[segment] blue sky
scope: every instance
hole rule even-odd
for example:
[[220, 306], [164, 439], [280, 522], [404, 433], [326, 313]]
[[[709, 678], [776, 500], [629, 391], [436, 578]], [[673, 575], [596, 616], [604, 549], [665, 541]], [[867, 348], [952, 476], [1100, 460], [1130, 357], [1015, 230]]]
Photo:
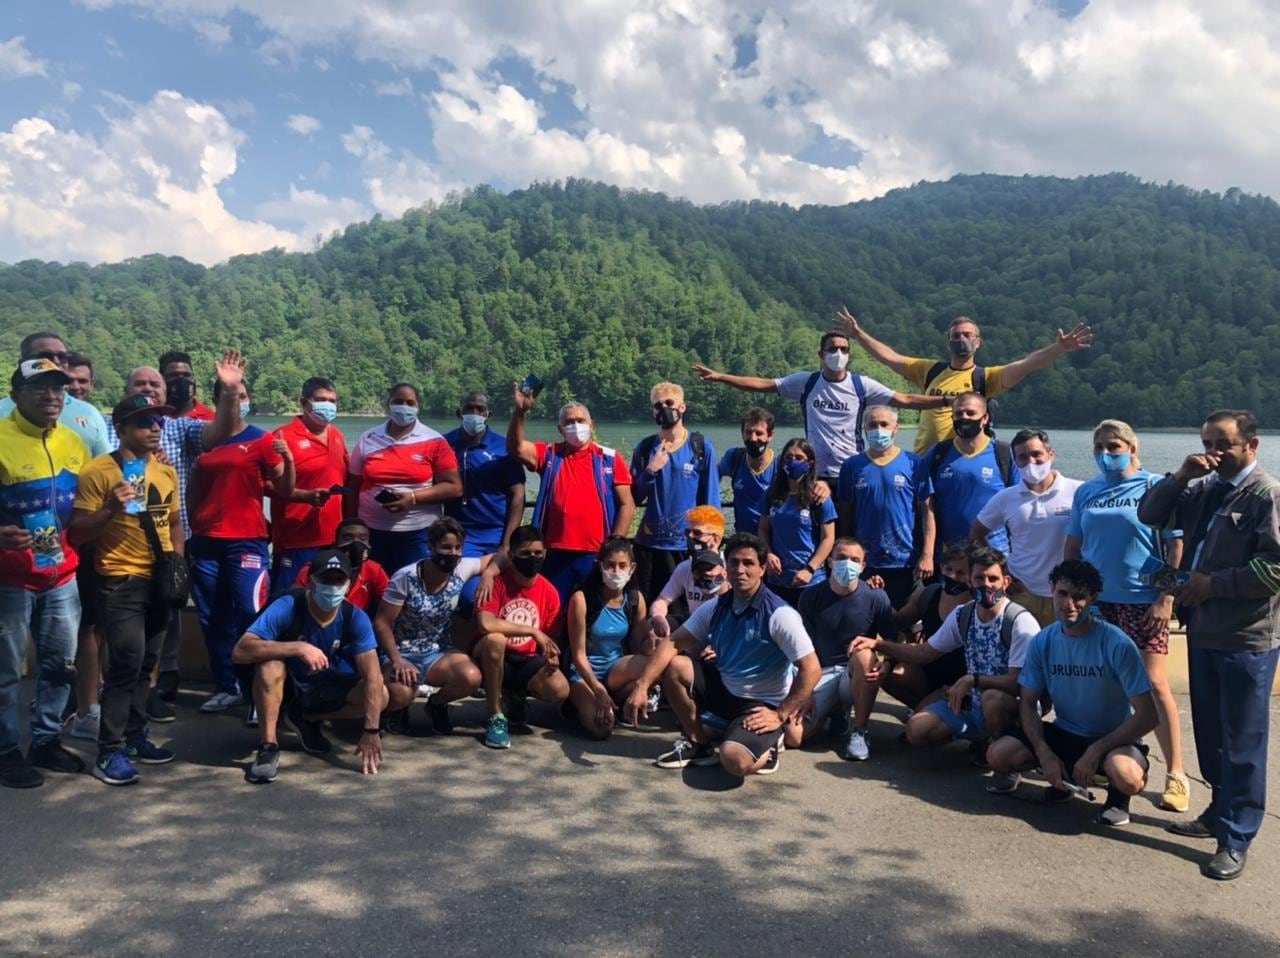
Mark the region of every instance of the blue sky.
[[0, 13], [0, 257], [113, 260], [157, 250], [208, 262], [266, 247], [309, 248], [314, 237], [377, 212], [389, 216], [480, 182], [515, 189], [533, 180], [580, 176], [681, 195], [700, 202], [761, 198], [798, 204], [854, 202], [912, 182], [966, 172], [1081, 174], [1118, 170], [1207, 188], [1275, 192], [1276, 148], [1256, 123], [1280, 106], [1280, 26], [1265, 1], [1240, 0], [1216, 10], [1190, 0], [900, 0], [757, 2], [750, 0], [638, 0], [626, 3], [476, 0], [11, 0]]

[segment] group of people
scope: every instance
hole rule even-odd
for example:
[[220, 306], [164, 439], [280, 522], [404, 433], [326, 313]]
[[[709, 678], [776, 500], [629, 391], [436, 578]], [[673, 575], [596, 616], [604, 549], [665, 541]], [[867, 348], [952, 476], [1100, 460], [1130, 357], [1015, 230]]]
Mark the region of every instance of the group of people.
[[[917, 748], [965, 740], [998, 793], [1019, 789], [1023, 772], [1040, 769], [1049, 801], [1065, 801], [1105, 783], [1099, 824], [1120, 827], [1150, 771], [1144, 736], [1153, 731], [1167, 765], [1161, 805], [1184, 813], [1192, 800], [1166, 667], [1172, 616], [1187, 624], [1196, 747], [1212, 799], [1198, 819], [1173, 825], [1180, 834], [1217, 840], [1203, 873], [1222, 880], [1240, 875], [1264, 810], [1269, 698], [1280, 644], [1280, 487], [1257, 466], [1257, 421], [1247, 411], [1215, 411], [1201, 429], [1203, 448], [1165, 478], [1142, 469], [1139, 436], [1122, 420], [1103, 420], [1093, 433], [1098, 475], [1084, 482], [1060, 475], [1047, 433], [1023, 428], [1007, 444], [994, 436], [991, 398], [1090, 341], [1086, 326], [1007, 366], [979, 367], [980, 329], [967, 317], [951, 323], [946, 360], [905, 357], [875, 339], [844, 309], [819, 344], [820, 369], [770, 380], [693, 366], [700, 379], [800, 401], [805, 433], [775, 446], [774, 415], [754, 405], [741, 416], [742, 444], [719, 455], [708, 437], [686, 427], [682, 386], [659, 382], [649, 393], [656, 430], [627, 456], [596, 442], [590, 410], [572, 401], [557, 412], [558, 442], [532, 442], [525, 433], [537, 390], [517, 385], [506, 436], [490, 428], [492, 407], [482, 391], [461, 397], [458, 428], [443, 436], [420, 420], [418, 388], [398, 382], [387, 393], [387, 417], [349, 447], [334, 422], [340, 405], [336, 382], [316, 376], [301, 384], [299, 415], [269, 434], [254, 425], [243, 356], [229, 348], [216, 366], [210, 408], [200, 402], [190, 355], [175, 351], [131, 372], [108, 420], [92, 405], [92, 364], [49, 331], [26, 336], [0, 418], [0, 786], [36, 787], [46, 773], [84, 770], [62, 736], [96, 742], [91, 774], [112, 786], [138, 781], [139, 767], [176, 758], [149, 730], [174, 718], [182, 608], [191, 593], [215, 683], [200, 712], [241, 708], [261, 740], [247, 780], [276, 780], [282, 727], [310, 754], [330, 751], [326, 721], [362, 720], [357, 751], [368, 774], [383, 763], [383, 734], [407, 730], [419, 698], [437, 734], [451, 731], [450, 703], [483, 694], [486, 746], [506, 750], [531, 697], [557, 707], [594, 739], [669, 707], [682, 733], [658, 767], [717, 764], [736, 777], [776, 773], [784, 751], [827, 733], [851, 762], [871, 758], [870, 718], [881, 690], [910, 709], [902, 741]], [[22, 752], [16, 694], [29, 635], [37, 649], [29, 746]], [[853, 343], [921, 390], [904, 394], [847, 369]], [[898, 408], [922, 411], [914, 451], [898, 446]], [[540, 477], [531, 520], [525, 523], [527, 471]], [[722, 508], [722, 484], [732, 495], [732, 535]]]

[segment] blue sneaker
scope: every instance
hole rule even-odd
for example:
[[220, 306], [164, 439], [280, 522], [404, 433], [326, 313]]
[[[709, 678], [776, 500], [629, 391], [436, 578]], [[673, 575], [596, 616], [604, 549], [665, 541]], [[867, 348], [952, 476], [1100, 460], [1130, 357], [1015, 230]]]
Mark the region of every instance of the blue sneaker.
[[132, 765], [123, 750], [116, 750], [100, 756], [95, 762], [92, 769], [93, 776], [103, 782], [110, 785], [128, 785], [137, 782], [140, 777], [138, 770]]
[[493, 715], [488, 721], [484, 743], [487, 747], [497, 749], [509, 749], [511, 744], [507, 718], [503, 714]]
[[151, 742], [145, 732], [142, 735], [129, 741], [126, 746], [125, 755], [131, 762], [150, 765], [166, 764], [174, 760], [176, 754], [171, 750], [160, 747]]

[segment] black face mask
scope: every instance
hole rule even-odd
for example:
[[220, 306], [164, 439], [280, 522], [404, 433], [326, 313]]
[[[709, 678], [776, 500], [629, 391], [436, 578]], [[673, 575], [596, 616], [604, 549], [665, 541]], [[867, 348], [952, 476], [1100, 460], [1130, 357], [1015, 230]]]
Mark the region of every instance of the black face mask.
[[368, 555], [370, 547], [362, 541], [357, 540], [348, 543], [338, 548], [346, 555], [352, 567], [358, 567], [365, 561]]
[[529, 556], [512, 556], [511, 562], [516, 571], [526, 578], [531, 579], [537, 575], [542, 567], [545, 560], [545, 555], [533, 555]]
[[972, 355], [975, 351], [975, 345], [971, 340], [965, 339], [957, 339], [948, 341], [949, 352], [954, 356], [961, 359], [965, 359]]
[[942, 574], [941, 579], [943, 590], [947, 595], [958, 595], [963, 594], [969, 591], [969, 585], [965, 582]]
[[461, 556], [454, 554], [450, 555], [444, 554], [432, 554], [429, 559], [440, 571], [447, 573], [452, 573], [459, 563]]
[[682, 415], [680, 411], [673, 407], [664, 406], [654, 413], [654, 421], [662, 428], [671, 428], [681, 421]]
[[754, 459], [760, 458], [766, 450], [768, 444], [767, 441], [745, 441], [744, 446], [749, 456]]
[[953, 422], [955, 434], [959, 437], [965, 439], [972, 439], [977, 437], [983, 430], [983, 424], [978, 420], [959, 420]]
[[194, 379], [182, 376], [165, 379], [166, 384], [167, 398], [168, 403], [178, 409], [183, 408], [192, 398], [195, 386]]

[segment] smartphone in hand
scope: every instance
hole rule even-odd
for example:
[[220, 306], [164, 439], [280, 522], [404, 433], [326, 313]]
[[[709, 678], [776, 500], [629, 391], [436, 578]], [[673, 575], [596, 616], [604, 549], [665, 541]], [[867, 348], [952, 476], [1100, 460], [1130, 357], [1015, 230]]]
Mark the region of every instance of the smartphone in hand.
[[375, 501], [384, 505], [394, 502], [400, 499], [400, 495], [388, 489], [380, 489], [374, 496]]
[[523, 393], [531, 397], [537, 397], [543, 389], [545, 384], [542, 379], [533, 373], [529, 373], [520, 384], [518, 388]]

